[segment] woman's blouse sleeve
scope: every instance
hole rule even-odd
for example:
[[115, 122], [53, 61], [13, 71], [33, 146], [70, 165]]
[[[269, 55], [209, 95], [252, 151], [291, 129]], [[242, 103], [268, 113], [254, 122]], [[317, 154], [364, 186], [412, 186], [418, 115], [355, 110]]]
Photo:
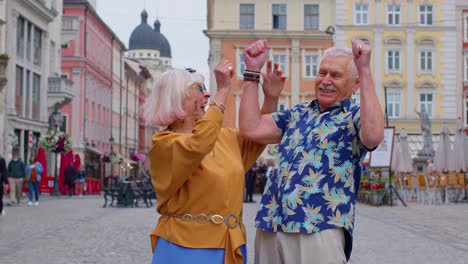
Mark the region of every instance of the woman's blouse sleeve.
[[218, 109], [209, 108], [203, 119], [197, 122], [191, 134], [184, 135], [168, 132], [164, 132], [154, 136], [152, 146], [149, 153], [151, 176], [153, 186], [158, 196], [158, 200], [162, 202], [166, 200], [174, 194], [193, 173], [198, 167], [205, 156], [212, 151], [221, 128], [223, 115]]
[[242, 137], [238, 131], [236, 131], [236, 134], [240, 149], [241, 152], [244, 169], [245, 173], [246, 172], [250, 169], [266, 147], [266, 145], [257, 143], [246, 138]]

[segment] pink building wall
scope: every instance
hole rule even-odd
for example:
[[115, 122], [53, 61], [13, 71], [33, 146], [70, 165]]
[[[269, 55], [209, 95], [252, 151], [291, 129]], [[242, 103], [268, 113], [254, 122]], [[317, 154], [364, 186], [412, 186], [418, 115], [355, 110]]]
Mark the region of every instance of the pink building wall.
[[[75, 96], [72, 102], [65, 106], [62, 111], [69, 116], [67, 128], [73, 139], [75, 150], [82, 149], [86, 146], [91, 146], [106, 152], [110, 150], [109, 141], [111, 130], [110, 126], [112, 93], [111, 57], [113, 37], [113, 33], [88, 4], [65, 4], [63, 16], [77, 18], [78, 27], [78, 31], [75, 38], [69, 41], [68, 46], [62, 49], [62, 72], [68, 75], [74, 83]], [[86, 46], [85, 43], [85, 33], [86, 35]]]

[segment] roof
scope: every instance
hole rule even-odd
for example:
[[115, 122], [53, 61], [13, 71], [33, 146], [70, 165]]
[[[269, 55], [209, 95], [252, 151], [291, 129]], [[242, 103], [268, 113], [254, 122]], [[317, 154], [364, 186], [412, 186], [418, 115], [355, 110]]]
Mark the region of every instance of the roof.
[[147, 22], [148, 14], [144, 9], [141, 15], [141, 22], [132, 32], [130, 36], [129, 43], [129, 50], [142, 49], [156, 50], [160, 51], [160, 57], [171, 57], [171, 48], [169, 42], [166, 38], [160, 31], [161, 23], [157, 19], [154, 24], [154, 30]]

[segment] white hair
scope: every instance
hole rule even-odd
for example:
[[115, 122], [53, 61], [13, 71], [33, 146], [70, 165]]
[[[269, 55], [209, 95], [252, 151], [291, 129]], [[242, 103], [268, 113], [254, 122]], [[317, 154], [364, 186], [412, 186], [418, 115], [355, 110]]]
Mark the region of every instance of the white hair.
[[183, 107], [183, 101], [187, 94], [187, 90], [196, 82], [190, 73], [185, 70], [179, 69], [173, 69], [163, 73], [158, 79], [153, 87], [149, 87], [152, 93], [147, 98], [143, 106], [143, 114], [146, 123], [157, 126], [164, 127], [168, 126], [178, 119], [184, 119], [187, 114]]
[[348, 65], [348, 70], [353, 78], [358, 78], [358, 73], [354, 60], [352, 49], [348, 48], [342, 48], [332, 47], [325, 50], [324, 55], [322, 59], [328, 56], [329, 57], [336, 57], [343, 56], [350, 57], [350, 61]]

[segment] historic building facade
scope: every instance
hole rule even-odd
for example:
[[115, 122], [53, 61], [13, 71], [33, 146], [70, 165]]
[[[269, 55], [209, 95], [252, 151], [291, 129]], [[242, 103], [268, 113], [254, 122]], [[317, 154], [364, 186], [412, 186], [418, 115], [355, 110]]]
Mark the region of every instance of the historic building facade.
[[62, 112], [69, 116], [67, 126], [73, 140], [73, 151], [81, 156], [85, 163], [88, 176], [98, 178], [104, 174], [108, 175], [111, 171], [107, 163], [104, 170], [100, 160], [102, 154], [110, 152], [115, 142], [112, 126], [113, 93], [115, 88], [119, 88], [122, 83], [121, 78], [123, 70], [123, 57], [126, 47], [99, 16], [90, 2], [83, 0], [64, 0], [62, 33], [63, 37], [62, 48], [62, 70], [72, 80], [75, 97], [72, 102], [66, 105]]
[[[325, 49], [333, 45], [334, 24], [335, 8], [334, 1], [318, 1], [314, 0], [294, 1], [281, 0], [277, 1], [268, 1], [252, 0], [248, 1], [208, 0], [208, 24], [205, 33], [210, 42], [210, 49], [208, 61], [211, 75], [205, 78], [210, 81], [210, 90], [213, 96], [216, 91], [216, 82], [213, 72], [216, 65], [224, 57], [235, 65], [234, 89], [227, 101], [227, 106], [223, 125], [227, 127], [238, 127], [238, 111], [242, 92], [241, 85], [245, 68], [242, 51], [251, 43], [259, 39], [267, 39], [270, 45], [269, 58], [279, 64], [287, 78], [284, 89], [280, 98], [279, 109], [289, 108], [298, 103], [314, 98], [314, 82], [322, 54]], [[261, 102], [264, 95], [259, 88]]]
[[3, 138], [0, 144], [0, 151], [6, 154], [7, 158], [11, 157], [12, 148], [18, 149], [20, 155], [24, 160], [37, 148], [39, 137], [51, 128], [50, 116], [55, 108], [60, 108], [72, 99], [71, 82], [61, 74], [60, 53], [61, 33], [60, 35], [62, 2], [50, 0], [39, 1], [33, 0], [13, 0], [1, 2], [2, 8], [1, 44], [2, 53], [6, 53], [9, 58], [5, 72], [8, 80], [0, 98], [4, 104], [0, 116]]
[[[172, 62], [171, 47], [169, 42], [165, 36], [161, 33], [161, 24], [159, 20], [155, 21], [152, 28], [148, 23], [148, 14], [144, 9], [141, 14], [141, 22], [131, 33], [129, 41], [129, 48], [126, 54], [129, 70], [136, 61], [150, 73], [146, 79], [144, 87], [140, 85], [139, 102], [140, 107], [144, 102], [146, 97], [154, 86], [157, 79], [163, 72], [172, 69]], [[152, 135], [156, 132], [156, 128], [145, 125], [144, 121], [141, 115], [141, 108], [139, 114], [139, 127], [138, 132], [140, 140], [138, 144], [138, 152], [146, 153], [150, 146]], [[146, 76], [149, 74], [143, 71], [141, 76]], [[140, 72], [136, 70], [134, 72]]]
[[456, 50], [455, 0], [449, 0], [438, 1], [432, 0], [414, 0], [406, 1], [384, 0], [371, 1], [367, 0], [336, 0], [336, 46], [348, 46], [352, 38], [361, 38], [372, 47], [372, 65], [375, 87], [382, 105], [385, 106], [385, 97], [387, 104], [387, 112], [390, 126], [395, 126], [397, 130], [404, 128], [410, 133], [420, 133], [419, 120], [416, 111], [426, 110], [431, 120], [433, 133], [439, 133], [444, 122], [454, 132], [456, 119], [461, 113], [458, 107], [460, 102], [457, 98], [459, 93], [456, 83]]
[[465, 130], [468, 136], [468, 1], [457, 0], [456, 12], [457, 30], [457, 74], [457, 88], [459, 89], [459, 93], [458, 102], [460, 103], [459, 112], [461, 112], [460, 116], [463, 121]]

